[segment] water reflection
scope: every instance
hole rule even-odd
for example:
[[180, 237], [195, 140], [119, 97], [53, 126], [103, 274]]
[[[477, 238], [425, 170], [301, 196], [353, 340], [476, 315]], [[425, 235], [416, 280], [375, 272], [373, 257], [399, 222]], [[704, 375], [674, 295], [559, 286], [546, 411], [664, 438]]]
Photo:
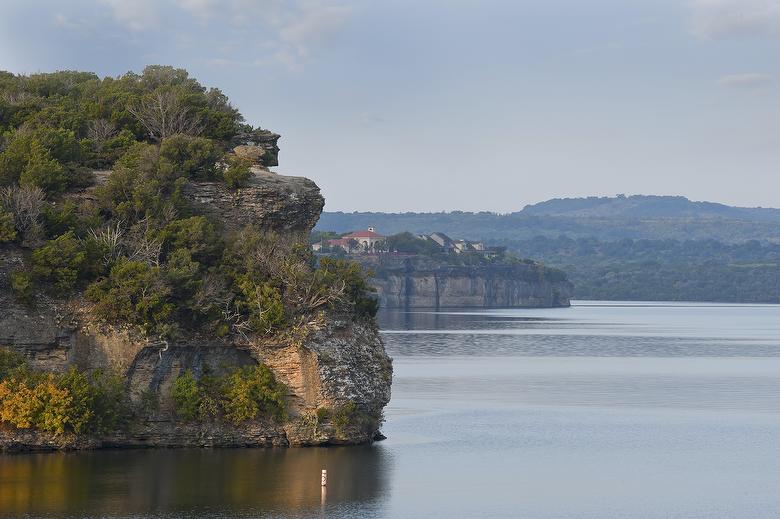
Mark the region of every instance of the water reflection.
[[[662, 305], [644, 303], [589, 305], [550, 310], [497, 310], [432, 313], [383, 312], [380, 317], [388, 350], [394, 357], [393, 399], [386, 410], [385, 441], [372, 447], [332, 449], [122, 451], [43, 455], [0, 456], [0, 516], [179, 519], [244, 518], [442, 518], [467, 517], [564, 519], [645, 519], [735, 517], [775, 519], [780, 506], [777, 463], [780, 450], [780, 306]], [[320, 469], [328, 468], [329, 484], [323, 497], [320, 481]]]
[[562, 357], [571, 356], [610, 357], [780, 357], [780, 306], [672, 305], [648, 304], [643, 305], [599, 304], [590, 303], [566, 309], [496, 309], [476, 311], [410, 312], [387, 310], [380, 312], [379, 318], [388, 352], [395, 357], [452, 356]]
[[[304, 517], [331, 507], [348, 508], [354, 502], [364, 509], [383, 500], [390, 466], [386, 451], [379, 446], [350, 448], [286, 449], [182, 450], [140, 451], [136, 450], [77, 453], [56, 453], [0, 456], [0, 516], [53, 517], [127, 517], [153, 512], [158, 515], [198, 512], [197, 516], [273, 515], [283, 510], [285, 517]], [[327, 492], [324, 496], [320, 484], [320, 472], [324, 467], [329, 473]]]

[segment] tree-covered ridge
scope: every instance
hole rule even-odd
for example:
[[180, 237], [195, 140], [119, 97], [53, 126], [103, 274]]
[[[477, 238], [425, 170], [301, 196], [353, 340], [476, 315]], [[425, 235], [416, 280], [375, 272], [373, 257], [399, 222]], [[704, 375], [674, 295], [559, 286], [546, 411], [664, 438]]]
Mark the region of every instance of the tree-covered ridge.
[[137, 142], [158, 143], [174, 135], [188, 135], [188, 145], [199, 150], [208, 174], [218, 176], [216, 165], [236, 135], [254, 132], [219, 89], [204, 87], [184, 70], [166, 66], [148, 66], [140, 75], [131, 72], [116, 78], [100, 78], [92, 73], [67, 71], [24, 76], [0, 71], [0, 151], [0, 185], [16, 184], [40, 188], [49, 193], [57, 193], [89, 183], [89, 169], [109, 168]]
[[[575, 287], [574, 298], [581, 299], [625, 300], [669, 300], [780, 303], [780, 226], [771, 220], [778, 209], [745, 209], [712, 204], [690, 202], [681, 197], [628, 197], [624, 199], [591, 197], [584, 199], [553, 200], [538, 205], [549, 214], [533, 214], [528, 210], [504, 215], [487, 212], [473, 213], [456, 211], [443, 213], [324, 213], [317, 226], [320, 232], [337, 231], [374, 225], [390, 233], [408, 229], [415, 233], [426, 233], [439, 230], [451, 235], [463, 235], [481, 239], [488, 245], [503, 246], [518, 256], [536, 259], [551, 267], [564, 270]], [[666, 205], [668, 211], [697, 212], [702, 217], [637, 217], [635, 210], [661, 210]], [[580, 216], [580, 211], [592, 214], [600, 212], [598, 216]], [[608, 213], [626, 210], [629, 216]], [[575, 216], [560, 216], [561, 212]], [[725, 217], [739, 215], [740, 219]]]
[[739, 219], [708, 217], [684, 217], [574, 216], [538, 215], [529, 214], [524, 211], [506, 214], [487, 212], [473, 212], [454, 211], [432, 213], [324, 212], [317, 225], [317, 229], [323, 231], [343, 232], [372, 225], [388, 233], [408, 231], [415, 233], [427, 233], [438, 231], [454, 236], [466, 236], [493, 244], [498, 240], [526, 240], [541, 236], [553, 238], [563, 235], [574, 239], [583, 238], [595, 238], [606, 241], [625, 239], [673, 240], [704, 240], [713, 239], [728, 243], [737, 243], [755, 239], [761, 241], [780, 242], [780, 226], [767, 218]]
[[[251, 174], [248, 163], [231, 152], [238, 136], [256, 133], [218, 89], [206, 89], [183, 70], [151, 65], [141, 73], [101, 79], [92, 73], [68, 72], [22, 76], [0, 73], [0, 126], [4, 130], [0, 152], [0, 241], [27, 250], [25, 267], [12, 273], [10, 283], [17, 299], [32, 305], [39, 290], [60, 298], [83, 292], [93, 315], [108, 322], [138, 325], [153, 334], [172, 339], [192, 330], [219, 336], [236, 338], [292, 332], [326, 309], [371, 316], [376, 310], [360, 270], [341, 260], [315, 261], [308, 250], [250, 226], [228, 235], [220, 223], [197, 213], [182, 192], [187, 183], [204, 180], [223, 181], [233, 188], [243, 185]], [[94, 182], [92, 170], [111, 167], [112, 173], [84, 199], [79, 193]]]
[[713, 202], [693, 201], [681, 196], [633, 195], [631, 196], [620, 195], [613, 197], [557, 198], [527, 206], [520, 212], [525, 215], [611, 218], [690, 218], [709, 219], [713, 218], [755, 221], [780, 221], [780, 210], [769, 208], [753, 208], [735, 207]]
[[533, 239], [501, 242], [506, 246], [565, 270], [575, 286], [575, 297], [580, 299], [619, 300], [700, 301], [756, 303], [780, 303], [780, 245], [753, 241], [737, 244], [729, 244], [711, 240], [634, 240], [604, 241], [593, 238], [573, 239], [563, 236], [554, 239], [539, 236]]

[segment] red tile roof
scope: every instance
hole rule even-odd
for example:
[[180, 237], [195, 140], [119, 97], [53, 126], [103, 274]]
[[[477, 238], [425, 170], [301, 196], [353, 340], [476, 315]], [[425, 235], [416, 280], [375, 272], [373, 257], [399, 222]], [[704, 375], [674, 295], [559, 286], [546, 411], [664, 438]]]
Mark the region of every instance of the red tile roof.
[[373, 231], [363, 230], [361, 231], [356, 231], [344, 236], [345, 239], [354, 238], [385, 238], [385, 236]]

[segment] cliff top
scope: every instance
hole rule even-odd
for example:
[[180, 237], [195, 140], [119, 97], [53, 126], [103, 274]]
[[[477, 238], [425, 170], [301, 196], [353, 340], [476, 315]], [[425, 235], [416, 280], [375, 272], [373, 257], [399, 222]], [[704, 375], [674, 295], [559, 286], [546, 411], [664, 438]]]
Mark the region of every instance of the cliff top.
[[21, 258], [4, 276], [15, 300], [31, 304], [43, 293], [73, 306], [106, 323], [139, 326], [151, 335], [174, 338], [187, 329], [234, 341], [293, 332], [321, 311], [335, 311], [357, 316], [372, 315], [375, 310], [363, 293], [369, 289], [359, 270], [342, 261], [328, 261], [316, 266], [303, 242], [320, 215], [324, 202], [317, 186], [307, 178], [280, 176], [266, 169], [278, 163], [278, 134], [248, 125], [219, 89], [203, 87], [184, 70], [150, 65], [142, 73], [102, 79], [90, 73], [64, 72], [26, 76], [0, 75], [0, 99], [4, 104], [0, 124], [5, 133], [0, 162], [0, 245]]

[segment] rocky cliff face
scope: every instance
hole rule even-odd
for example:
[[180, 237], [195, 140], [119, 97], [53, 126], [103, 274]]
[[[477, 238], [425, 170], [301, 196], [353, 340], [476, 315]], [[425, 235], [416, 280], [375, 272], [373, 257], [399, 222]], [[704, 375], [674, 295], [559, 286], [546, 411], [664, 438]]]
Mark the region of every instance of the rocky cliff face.
[[222, 223], [227, 230], [235, 230], [251, 222], [263, 230], [275, 232], [295, 241], [305, 241], [318, 219], [325, 202], [316, 184], [307, 178], [284, 176], [264, 170], [258, 170], [244, 187], [233, 191], [221, 182], [201, 182], [189, 184], [186, 188], [186, 193], [195, 203], [198, 210], [213, 217], [217, 221]]
[[[161, 343], [134, 330], [97, 323], [90, 318], [80, 297], [57, 301], [41, 294], [33, 307], [18, 304], [11, 295], [8, 276], [23, 265], [25, 251], [13, 245], [0, 249], [0, 345], [23, 353], [34, 368], [62, 372], [72, 365], [85, 369], [108, 368], [124, 375], [132, 401], [137, 402], [152, 393], [160, 404], [147, 420], [131, 425], [130, 429], [98, 438], [48, 434], [0, 427], [0, 449], [90, 448], [104, 446], [242, 446], [348, 444], [370, 442], [378, 432], [382, 410], [390, 398], [392, 367], [373, 319], [354, 320], [352, 316], [324, 315], [308, 327], [304, 336], [257, 340], [234, 343], [211, 337], [192, 336], [175, 344]], [[249, 421], [237, 427], [221, 422], [187, 424], [176, 419], [169, 391], [174, 380], [188, 368], [197, 375], [205, 369], [218, 371], [264, 362], [288, 388], [288, 420], [284, 423], [263, 420]], [[187, 192], [201, 212], [212, 215], [229, 231], [250, 222], [287, 240], [304, 240], [316, 221], [324, 203], [317, 186], [307, 179], [260, 172], [243, 188], [235, 192], [215, 183], [192, 183]], [[330, 410], [330, 417], [317, 412], [321, 407]]]
[[237, 135], [233, 140], [232, 145], [235, 146], [234, 151], [238, 156], [249, 159], [254, 165], [265, 168], [274, 166], [278, 166], [278, 160], [279, 148], [277, 144], [280, 135], [267, 130], [259, 129]]
[[573, 287], [569, 281], [548, 275], [542, 266], [529, 264], [468, 266], [447, 266], [428, 261], [407, 260], [376, 267], [376, 276], [371, 282], [377, 289], [381, 306], [387, 308], [439, 308], [472, 307], [480, 308], [497, 307], [569, 307]]

